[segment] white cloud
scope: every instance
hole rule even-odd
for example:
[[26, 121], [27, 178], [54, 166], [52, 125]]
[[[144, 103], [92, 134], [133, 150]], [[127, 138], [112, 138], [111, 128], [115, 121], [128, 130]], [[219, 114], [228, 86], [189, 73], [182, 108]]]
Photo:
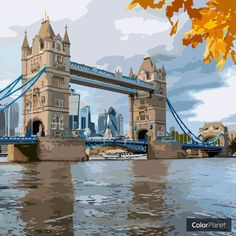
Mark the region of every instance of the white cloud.
[[1, 17], [0, 26], [1, 30], [0, 33], [0, 37], [11, 37], [16, 36], [16, 33], [9, 28], [10, 26], [15, 25], [27, 25], [31, 23], [35, 22], [44, 17], [44, 12], [47, 11], [50, 16], [51, 20], [58, 20], [63, 18], [68, 17], [73, 20], [77, 19], [81, 17], [87, 13], [87, 5], [93, 0], [69, 0], [65, 1], [51, 0], [50, 1], [46, 0], [24, 0], [18, 1], [12, 0], [8, 0], [1, 4]]
[[150, 19], [145, 20], [143, 17], [131, 17], [129, 18], [123, 18], [116, 21], [115, 20], [115, 25], [116, 29], [121, 31], [123, 35], [121, 39], [127, 40], [130, 34], [136, 34], [141, 36], [142, 39], [145, 35], [146, 35], [150, 36], [154, 34], [169, 30], [170, 26], [169, 22], [165, 21]]
[[222, 72], [221, 79], [226, 80], [226, 86], [214, 89], [206, 90], [193, 94], [194, 98], [200, 100], [205, 103], [200, 105], [194, 110], [191, 112], [197, 113], [196, 117], [190, 119], [190, 121], [217, 121], [221, 120], [226, 117], [227, 117], [236, 113], [235, 107], [233, 105], [236, 100], [236, 91], [235, 93], [236, 85], [236, 69], [233, 67], [231, 67]]
[[11, 80], [12, 79], [0, 79], [1, 81], [0, 86], [0, 90], [5, 88], [6, 86], [10, 84]]

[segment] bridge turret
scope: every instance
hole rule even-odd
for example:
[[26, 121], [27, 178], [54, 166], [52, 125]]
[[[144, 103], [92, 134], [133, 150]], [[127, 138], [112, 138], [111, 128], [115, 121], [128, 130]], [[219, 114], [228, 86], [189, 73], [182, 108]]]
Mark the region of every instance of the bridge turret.
[[133, 78], [134, 77], [136, 76], [134, 75], [132, 67], [131, 66], [129, 73], [129, 77]]
[[165, 69], [158, 69], [153, 61], [149, 55], [146, 55], [143, 60], [138, 73], [137, 78], [145, 82], [151, 83], [155, 85], [155, 89], [152, 93], [142, 91], [138, 91], [137, 95], [131, 95], [129, 99], [130, 111], [130, 132], [129, 136], [133, 139], [137, 140], [140, 139], [145, 139], [149, 141], [155, 141], [158, 136], [165, 136], [166, 132], [166, 74]]
[[66, 24], [65, 29], [65, 31], [63, 41], [64, 50], [69, 56], [70, 54], [70, 42], [67, 30], [68, 28]]
[[[40, 127], [42, 127], [41, 135], [50, 135], [63, 136], [69, 128], [69, 91], [70, 69], [70, 52], [69, 48], [70, 44], [68, 34], [66, 33], [63, 40], [60, 34], [55, 34], [51, 25], [48, 17], [45, 17], [38, 32], [33, 39], [32, 48], [28, 50], [27, 41], [28, 43], [27, 37], [24, 41], [22, 48], [22, 65], [24, 77], [22, 81], [26, 81], [30, 78], [44, 66], [46, 66], [46, 71], [39, 81], [34, 86], [34, 88], [25, 95], [23, 101], [23, 136], [27, 130], [31, 130], [34, 135], [40, 133]], [[36, 88], [38, 92], [38, 96], [34, 96], [34, 91]]]
[[23, 42], [21, 49], [22, 55], [22, 71], [24, 75], [26, 72], [26, 61], [27, 57], [30, 53], [30, 49], [27, 36], [27, 32], [25, 30], [25, 34]]

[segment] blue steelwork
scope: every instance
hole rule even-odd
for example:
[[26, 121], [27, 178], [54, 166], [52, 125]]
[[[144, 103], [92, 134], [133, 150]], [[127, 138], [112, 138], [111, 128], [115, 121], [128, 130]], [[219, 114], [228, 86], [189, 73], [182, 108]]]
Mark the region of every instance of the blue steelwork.
[[9, 90], [2, 96], [5, 96], [9, 94], [17, 85], [23, 78], [23, 75], [20, 76], [15, 80], [7, 86], [7, 87], [0, 91], [0, 95], [1, 94], [7, 90]]
[[[202, 144], [204, 144], [204, 141], [200, 139], [194, 134], [192, 132], [186, 125], [179, 116], [173, 107], [168, 99], [168, 97], [166, 100], [169, 108], [171, 112], [181, 129], [192, 141]], [[187, 132], [185, 130], [186, 128]]]
[[[99, 69], [95, 67], [91, 67], [86, 65], [77, 63], [75, 62], [71, 62], [70, 64], [71, 72], [76, 71], [90, 75], [98, 76], [98, 77], [107, 79], [107, 83], [121, 82], [124, 84], [126, 84], [126, 86], [131, 88], [135, 86], [135, 89], [137, 86], [137, 89], [141, 90], [150, 91], [150, 92], [155, 90], [155, 86], [153, 84], [140, 80], [136, 78], [132, 78], [127, 76], [122, 76], [118, 78], [117, 79], [116, 74], [108, 71]], [[71, 73], [75, 76], [77, 76], [73, 74], [74, 73]]]
[[220, 137], [224, 135], [224, 134], [222, 131], [220, 132], [213, 138], [212, 139], [205, 142], [207, 145], [211, 145], [217, 142], [218, 141]]
[[74, 83], [76, 84], [78, 83], [82, 85], [99, 88], [108, 90], [125, 94], [136, 94], [138, 90], [125, 87], [118, 85], [113, 84], [88, 78], [83, 76], [72, 76], [70, 79], [70, 83]]
[[196, 144], [192, 144], [184, 143], [186, 144], [182, 144], [182, 149], [194, 149], [210, 151], [220, 151], [224, 148], [221, 146], [216, 146], [204, 145]]
[[139, 152], [145, 153], [147, 152], [147, 148], [148, 144], [146, 141], [135, 141], [121, 140], [103, 139], [93, 140], [95, 139], [86, 139], [85, 146], [86, 144], [86, 148], [90, 148], [98, 146], [116, 146], [126, 148], [130, 150], [138, 151]]
[[0, 112], [6, 109], [16, 102], [16, 101], [27, 93], [38, 80], [41, 76], [46, 70], [46, 67], [43, 67], [35, 76], [26, 82], [21, 86], [17, 89], [11, 92], [6, 96], [3, 96], [3, 98], [0, 98], [0, 101], [5, 98], [10, 96], [11, 95], [20, 90], [23, 88], [24, 88], [31, 82], [32, 82], [26, 90], [24, 91], [16, 98], [11, 102], [4, 107], [0, 109]]
[[27, 137], [14, 137], [0, 136], [0, 144], [37, 144], [38, 142], [38, 138], [37, 136]]

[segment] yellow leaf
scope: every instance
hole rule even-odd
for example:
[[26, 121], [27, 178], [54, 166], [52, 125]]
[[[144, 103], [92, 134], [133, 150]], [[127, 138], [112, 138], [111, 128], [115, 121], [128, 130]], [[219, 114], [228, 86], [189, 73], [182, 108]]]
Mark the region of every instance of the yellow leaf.
[[128, 5], [130, 6], [126, 6], [128, 7], [124, 10], [127, 11], [134, 9], [138, 4], [137, 1], [136, 3], [132, 3]]
[[221, 71], [226, 61], [226, 60], [223, 56], [217, 64], [218, 72], [219, 73]]

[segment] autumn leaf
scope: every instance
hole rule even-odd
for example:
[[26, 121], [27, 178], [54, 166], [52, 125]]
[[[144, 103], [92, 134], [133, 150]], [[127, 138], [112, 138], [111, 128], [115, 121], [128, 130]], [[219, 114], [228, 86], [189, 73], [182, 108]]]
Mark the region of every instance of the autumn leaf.
[[173, 26], [170, 33], [171, 36], [175, 34], [176, 34], [178, 26], [178, 20]]
[[188, 15], [192, 25], [191, 29], [183, 35], [183, 45], [187, 46], [191, 45], [194, 49], [201, 43], [205, 42], [205, 51], [203, 57], [204, 63], [210, 63], [213, 59], [218, 63], [217, 66], [220, 72], [230, 55], [234, 63], [236, 64], [236, 55], [234, 46], [234, 42], [236, 39], [236, 5], [234, 0], [208, 0], [203, 8], [194, 8], [194, 0], [173, 0], [168, 4], [164, 1], [160, 0], [156, 4], [154, 0], [135, 0], [129, 5], [129, 9], [132, 9], [139, 5], [145, 9], [149, 7], [155, 9], [160, 9], [165, 7], [166, 15], [172, 27], [170, 33], [171, 37], [178, 31], [178, 21], [174, 23], [172, 18], [177, 14], [179, 14], [181, 9]]
[[164, 6], [165, 2], [165, 0], [160, 0], [159, 2], [155, 3], [155, 1], [151, 0], [133, 0], [130, 4], [126, 9], [128, 10], [132, 10], [134, 8], [138, 5], [140, 5], [142, 8], [147, 9], [149, 7], [153, 9], [160, 9]]

